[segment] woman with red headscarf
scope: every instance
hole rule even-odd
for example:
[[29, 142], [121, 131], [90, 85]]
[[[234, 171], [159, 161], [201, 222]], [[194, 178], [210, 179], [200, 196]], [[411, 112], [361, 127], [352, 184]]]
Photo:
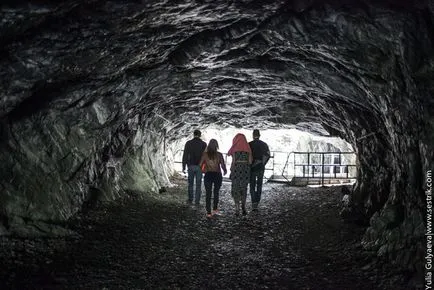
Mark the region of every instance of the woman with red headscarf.
[[236, 215], [239, 215], [240, 209], [240, 202], [242, 209], [242, 214], [246, 216], [246, 209], [247, 187], [249, 183], [250, 179], [250, 165], [252, 162], [252, 153], [249, 145], [244, 134], [239, 133], [234, 137], [232, 146], [227, 154], [232, 157], [231, 172], [231, 181], [232, 179], [231, 193], [235, 203]]

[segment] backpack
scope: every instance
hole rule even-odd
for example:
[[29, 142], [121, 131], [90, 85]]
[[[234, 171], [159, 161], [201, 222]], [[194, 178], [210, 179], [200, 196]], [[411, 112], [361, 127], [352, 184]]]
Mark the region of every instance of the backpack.
[[209, 170], [209, 169], [218, 167], [219, 163], [219, 159], [213, 160], [215, 159], [212, 159], [206, 158], [201, 167], [202, 172], [205, 173]]

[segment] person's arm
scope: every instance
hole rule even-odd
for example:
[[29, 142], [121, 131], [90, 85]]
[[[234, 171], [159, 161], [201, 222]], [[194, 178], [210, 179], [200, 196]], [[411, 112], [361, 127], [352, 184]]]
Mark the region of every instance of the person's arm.
[[231, 172], [229, 176], [230, 179], [232, 179], [232, 174], [235, 164], [235, 154], [231, 154], [233, 155], [227, 155], [232, 157], [230, 169]]
[[182, 170], [184, 173], [187, 163], [189, 154], [188, 150], [189, 150], [188, 142], [187, 141], [184, 147], [183, 155], [182, 160]]
[[248, 153], [248, 160], [249, 164], [252, 164], [253, 160], [252, 153]]
[[206, 158], [206, 153], [204, 152], [201, 157], [199, 164], [199, 167], [202, 168], [202, 164], [205, 162]]
[[226, 175], [227, 173], [226, 165], [222, 154], [220, 152], [220, 165], [222, 169], [224, 174], [222, 175]]
[[266, 165], [269, 160], [271, 156], [271, 154], [268, 146], [265, 142], [264, 144], [265, 144], [264, 148], [265, 146], [264, 150], [265, 148], [265, 152], [263, 156], [263, 162], [264, 166]]
[[235, 164], [235, 155], [229, 155], [227, 156], [231, 156], [232, 160], [231, 158], [231, 164], [230, 169], [232, 172]]

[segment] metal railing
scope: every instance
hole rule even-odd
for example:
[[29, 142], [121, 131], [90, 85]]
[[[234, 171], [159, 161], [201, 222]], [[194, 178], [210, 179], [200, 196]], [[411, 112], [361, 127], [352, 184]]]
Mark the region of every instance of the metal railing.
[[[264, 177], [268, 180], [283, 180], [289, 183], [294, 178], [306, 178], [309, 183], [309, 179], [319, 179], [323, 186], [325, 180], [336, 179], [352, 179], [356, 178], [357, 170], [357, 165], [351, 162], [356, 160], [355, 152], [301, 152], [271, 151], [270, 159], [266, 166]], [[228, 160], [226, 153], [222, 153], [228, 170], [231, 164]], [[184, 151], [180, 150], [175, 153], [176, 156]], [[182, 164], [182, 161], [175, 161], [176, 164]], [[181, 165], [178, 170], [181, 171]]]
[[333, 179], [355, 179], [357, 176], [357, 165], [353, 163], [356, 159], [355, 152], [293, 152], [294, 156], [293, 164], [294, 168], [294, 177], [298, 177], [307, 179], [307, 183], [309, 183], [309, 179], [319, 179], [321, 185], [324, 185], [326, 179], [330, 182]]

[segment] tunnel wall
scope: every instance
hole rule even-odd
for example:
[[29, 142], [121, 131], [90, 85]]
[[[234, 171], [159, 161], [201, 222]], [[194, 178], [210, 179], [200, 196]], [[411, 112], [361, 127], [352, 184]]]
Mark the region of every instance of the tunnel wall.
[[[354, 145], [358, 158], [358, 179], [353, 191], [350, 209], [343, 210], [343, 216], [369, 226], [362, 241], [364, 248], [411, 271], [424, 272], [423, 259], [426, 247], [424, 240], [426, 225], [426, 172], [432, 169], [434, 163], [433, 146], [432, 101], [428, 100], [433, 93], [432, 86], [426, 82], [425, 76], [418, 79], [409, 68], [412, 64], [411, 59], [406, 59], [404, 64], [397, 64], [387, 73], [390, 81], [387, 86], [378, 87], [374, 92], [372, 103], [380, 104], [380, 110], [372, 112], [367, 111], [357, 112], [346, 106], [329, 107], [329, 111], [337, 120], [346, 120], [333, 128], [329, 128], [330, 132], [338, 128], [335, 134], [340, 135]], [[410, 49], [405, 43], [396, 50], [404, 51]], [[405, 72], [412, 75], [401, 75]], [[373, 82], [371, 88], [376, 87]]]
[[85, 106], [79, 110], [58, 113], [54, 111], [37, 113], [30, 118], [5, 124], [0, 161], [1, 188], [0, 203], [2, 226], [0, 233], [24, 236], [47, 235], [63, 235], [69, 233], [60, 226], [78, 211], [91, 209], [99, 202], [112, 200], [130, 195], [139, 196], [145, 193], [158, 192], [158, 188], [169, 185], [168, 175], [171, 175], [171, 165], [165, 156], [164, 132], [159, 125], [153, 125], [151, 120], [141, 123], [138, 115], [124, 121], [115, 114], [110, 117], [107, 112], [111, 110], [99, 101]]
[[434, 75], [434, 17], [432, 1], [291, 1], [252, 5], [247, 1], [217, 1], [205, 8], [200, 1], [191, 6], [207, 15], [190, 13], [188, 18], [176, 13], [171, 0], [151, 8], [137, 1], [122, 5], [113, 2], [87, 1], [65, 1], [58, 7], [51, 3], [41, 10], [33, 6], [2, 10], [0, 64], [1, 86], [0, 127], [0, 174], [2, 231], [24, 234], [42, 231], [31, 225], [36, 222], [39, 227], [54, 227], [100, 196], [104, 199], [117, 198], [117, 187], [127, 192], [153, 191], [166, 182], [170, 173], [162, 128], [174, 126], [166, 136], [169, 141], [190, 134], [194, 125], [214, 123], [241, 127], [254, 124], [277, 128], [279, 124], [320, 123], [334, 136], [340, 136], [352, 144], [359, 157], [359, 177], [352, 196], [352, 208], [370, 223], [362, 245], [381, 256], [387, 256], [405, 267], [414, 268], [421, 256], [425, 214], [424, 174], [433, 167], [434, 123], [433, 115]]
[[[337, 125], [329, 130], [349, 141], [356, 150], [358, 161], [358, 178], [352, 193], [351, 206], [341, 213], [344, 218], [369, 225], [361, 244], [365, 249], [402, 267], [411, 271], [424, 272], [422, 260], [425, 254], [424, 238], [426, 227], [426, 172], [434, 167], [433, 143], [432, 104], [426, 102], [433, 93], [432, 86], [426, 83], [421, 87], [421, 80], [415, 80], [414, 75], [405, 77], [408, 83], [402, 83], [402, 67], [396, 66], [393, 70], [388, 72], [390, 78], [394, 80], [387, 86], [380, 87], [372, 97], [381, 105], [381, 110], [372, 112], [366, 110], [356, 111], [353, 107], [341, 106], [329, 106], [319, 113], [324, 116], [331, 114]], [[408, 59], [406, 65], [412, 65]], [[401, 46], [401, 50], [409, 49]], [[419, 82], [418, 87], [414, 82]]]
[[[358, 54], [351, 57], [364, 57], [366, 60], [358, 76], [352, 74], [341, 59], [332, 65], [320, 65], [323, 70], [318, 77], [327, 76], [321, 80], [322, 85], [331, 88], [345, 96], [345, 100], [313, 91], [306, 95], [315, 113], [322, 120], [321, 124], [333, 135], [340, 136], [352, 144], [358, 156], [358, 179], [352, 194], [351, 207], [343, 212], [343, 216], [369, 226], [363, 239], [362, 244], [366, 249], [407, 269], [423, 273], [423, 259], [425, 251], [424, 238], [426, 210], [425, 184], [426, 172], [432, 168], [434, 163], [432, 148], [434, 144], [433, 109], [433, 35], [432, 30], [433, 16], [432, 9], [404, 11], [409, 7], [401, 7], [393, 17], [386, 16], [388, 7], [379, 14], [374, 25], [384, 27], [373, 33], [373, 26], [357, 23], [350, 17], [336, 16], [332, 8], [328, 11], [309, 9], [296, 18], [318, 19], [318, 14], [324, 13], [329, 17], [319, 16], [321, 25], [311, 27], [315, 20], [298, 24], [297, 31], [309, 31], [310, 42], [314, 43], [328, 34], [319, 29], [330, 23], [323, 18], [335, 20], [336, 24], [338, 42], [354, 43], [363, 39], [364, 45], [357, 45]], [[345, 41], [338, 38], [345, 34]], [[338, 79], [336, 75], [346, 76]], [[333, 55], [333, 49], [327, 52]], [[372, 39], [378, 41], [374, 45]]]

